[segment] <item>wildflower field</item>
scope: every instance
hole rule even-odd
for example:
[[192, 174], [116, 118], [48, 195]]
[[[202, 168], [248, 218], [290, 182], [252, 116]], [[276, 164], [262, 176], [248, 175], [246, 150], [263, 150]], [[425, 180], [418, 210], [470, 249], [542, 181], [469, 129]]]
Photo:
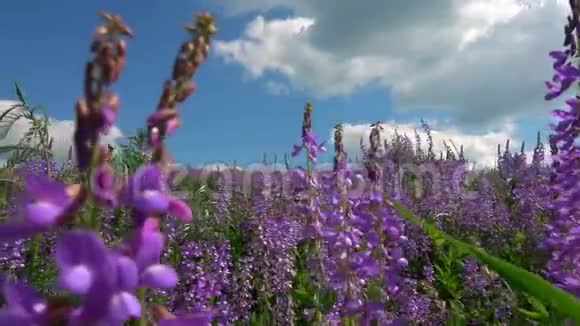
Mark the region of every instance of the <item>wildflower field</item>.
[[[120, 146], [103, 146], [98, 139], [114, 124], [122, 94], [114, 94], [109, 87], [122, 77], [126, 49], [134, 32], [120, 16], [100, 11], [104, 24], [97, 26], [90, 44], [91, 56], [85, 68], [84, 93], [75, 106], [76, 128], [68, 161], [60, 163], [53, 158], [51, 138], [47, 130], [48, 119], [26, 97], [23, 86], [14, 85], [19, 102], [0, 116], [4, 136], [17, 119], [29, 120], [31, 127], [17, 145], [0, 148], [8, 159], [1, 170], [0, 205], [3, 219], [0, 229], [1, 302], [0, 325], [502, 325], [580, 325], [580, 96], [571, 97], [554, 114], [557, 121], [546, 145], [539, 136], [531, 158], [526, 156], [525, 144], [498, 144], [496, 169], [471, 169], [461, 144], [445, 143], [446, 152], [435, 153], [429, 122], [413, 135], [396, 134], [390, 139], [381, 138], [382, 123], [371, 124], [368, 145], [361, 141], [362, 160], [348, 158], [344, 148], [342, 124], [336, 124], [332, 147], [321, 144], [313, 132], [315, 103], [305, 103], [302, 126], [296, 126], [297, 145], [288, 149], [290, 157], [304, 157], [302, 166], [264, 164], [256, 168], [193, 169], [175, 165], [163, 142], [175, 129], [188, 123], [179, 119], [179, 106], [195, 92], [194, 75], [208, 56], [212, 37], [217, 31], [212, 14], [200, 13], [186, 29], [189, 38], [179, 47], [173, 68], [162, 86], [159, 102], [141, 129]], [[563, 48], [552, 52], [554, 75], [547, 85], [546, 101], [557, 98], [580, 81], [580, 71], [576, 65], [579, 6], [573, 0]], [[317, 168], [317, 155], [324, 151], [334, 151], [333, 169]]]

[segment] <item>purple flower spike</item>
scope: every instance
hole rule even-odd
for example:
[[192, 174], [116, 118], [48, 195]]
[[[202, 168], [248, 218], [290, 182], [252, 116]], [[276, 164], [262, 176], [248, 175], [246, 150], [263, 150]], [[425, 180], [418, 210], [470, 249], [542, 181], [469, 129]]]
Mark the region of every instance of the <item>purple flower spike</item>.
[[324, 147], [324, 143], [319, 144], [316, 136], [312, 131], [308, 131], [302, 139], [302, 145], [293, 145], [293, 150], [290, 156], [294, 157], [300, 154], [302, 150], [306, 150], [308, 157], [313, 161], [317, 160], [318, 153], [325, 152], [326, 148]]
[[94, 232], [80, 230], [76, 230], [68, 233], [61, 237], [57, 243], [55, 249], [55, 256], [59, 271], [57, 282], [62, 288], [66, 289], [75, 294], [87, 294], [94, 284], [98, 284], [98, 279], [103, 277], [106, 273], [110, 273], [111, 266], [107, 249], [101, 239]]

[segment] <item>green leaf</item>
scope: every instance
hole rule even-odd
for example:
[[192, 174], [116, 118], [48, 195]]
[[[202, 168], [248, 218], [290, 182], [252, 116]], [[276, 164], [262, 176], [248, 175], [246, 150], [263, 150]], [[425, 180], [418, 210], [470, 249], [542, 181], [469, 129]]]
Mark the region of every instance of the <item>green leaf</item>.
[[580, 301], [576, 299], [573, 295], [561, 289], [555, 287], [550, 283], [538, 275], [516, 266], [499, 258], [489, 254], [481, 248], [461, 241], [454, 238], [439, 230], [433, 225], [424, 221], [415, 215], [407, 208], [403, 205], [388, 198], [387, 199], [402, 217], [416, 224], [423, 225], [427, 233], [431, 236], [437, 236], [445, 238], [452, 245], [465, 251], [500, 275], [509, 283], [512, 288], [516, 288], [524, 291], [538, 299], [542, 302], [573, 318], [580, 324]]
[[331, 289], [326, 289], [322, 291], [319, 297], [319, 299], [320, 309], [325, 313], [330, 311], [332, 308], [335, 302], [336, 296], [335, 292]]
[[18, 82], [15, 81], [14, 83], [15, 89], [17, 96], [21, 103], [22, 102], [25, 106], [26, 104], [26, 98], [24, 93]]
[[542, 320], [548, 319], [549, 318], [549, 314], [544, 304], [540, 301], [534, 297], [524, 293], [524, 295], [526, 298], [529, 304], [533, 307], [535, 311], [534, 313], [538, 314]]
[[302, 303], [308, 305], [313, 303], [313, 299], [312, 297], [306, 290], [302, 289], [297, 289], [293, 291], [293, 298]]
[[8, 110], [3, 112], [0, 116], [0, 140], [5, 138], [15, 122], [26, 115], [26, 111], [24, 106], [19, 104], [11, 106]]
[[19, 147], [16, 145], [6, 145], [4, 146], [0, 146], [0, 154], [2, 154], [14, 151], [18, 149]]
[[539, 321], [546, 320], [546, 318], [549, 316], [543, 316], [541, 313], [537, 312], [529, 311], [524, 309], [518, 308], [518, 312], [525, 316], [527, 319]]
[[440, 247], [444, 245], [445, 241], [446, 240], [440, 237], [435, 237], [433, 240], [434, 243], [436, 247]]

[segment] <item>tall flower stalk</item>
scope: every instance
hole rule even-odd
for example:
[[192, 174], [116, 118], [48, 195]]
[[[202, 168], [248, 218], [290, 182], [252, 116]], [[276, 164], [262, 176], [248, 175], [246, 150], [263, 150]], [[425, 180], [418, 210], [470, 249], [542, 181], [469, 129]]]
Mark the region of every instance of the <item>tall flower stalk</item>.
[[[548, 235], [546, 242], [552, 253], [551, 258], [547, 265], [547, 273], [558, 285], [580, 297], [580, 267], [578, 263], [580, 256], [580, 210], [578, 203], [580, 196], [580, 146], [578, 137], [580, 133], [580, 96], [575, 96], [566, 100], [566, 108], [553, 111], [558, 122], [553, 126], [554, 133], [550, 136], [553, 158], [552, 191], [554, 198], [552, 203], [553, 215], [552, 219], [547, 227]], [[549, 91], [545, 97], [547, 101], [556, 98], [580, 81], [580, 68], [576, 61], [578, 57], [578, 39], [580, 35], [580, 24], [579, 20], [580, 4], [574, 0], [570, 0], [571, 11], [565, 30], [565, 38], [564, 45], [566, 49], [562, 51], [551, 51], [550, 55], [554, 61], [553, 67], [556, 72], [552, 80], [545, 83]]]
[[[147, 141], [152, 154], [150, 167], [158, 170], [161, 186], [168, 190], [167, 177], [164, 171], [173, 161], [164, 145], [165, 138], [173, 133], [180, 124], [178, 106], [186, 100], [195, 91], [195, 85], [192, 78], [208, 55], [212, 36], [217, 31], [212, 15], [208, 13], [200, 13], [195, 16], [193, 22], [185, 27], [186, 31], [191, 34], [191, 39], [182, 43], [174, 62], [171, 78], [164, 83], [161, 95], [155, 112], [150, 115], [147, 120]], [[191, 211], [187, 204], [177, 199], [169, 199], [165, 211], [157, 211], [157, 219], [165, 212], [186, 220], [191, 220]], [[146, 317], [141, 315], [141, 324], [146, 325]], [[144, 305], [147, 299], [143, 296], [139, 299]], [[133, 214], [138, 215], [143, 214], [137, 210]], [[150, 181], [145, 179], [141, 181], [147, 183]], [[141, 223], [138, 219], [135, 223]]]
[[[320, 209], [320, 186], [316, 176], [315, 164], [318, 154], [326, 150], [323, 144], [319, 144], [316, 136], [312, 130], [312, 104], [308, 101], [304, 108], [302, 127], [302, 143], [299, 145], [295, 145], [291, 156], [297, 156], [300, 152], [305, 151], [306, 159], [306, 165], [304, 173], [306, 188], [304, 214], [304, 239], [308, 245], [308, 251], [311, 255], [310, 262], [313, 266], [314, 270], [312, 274], [313, 279], [314, 293], [316, 293], [316, 299], [319, 299], [322, 288], [325, 278], [325, 274], [323, 262], [321, 235], [322, 225]], [[317, 325], [323, 323], [323, 315], [319, 308], [321, 303], [316, 301], [316, 307], [312, 313], [312, 322]]]
[[352, 202], [348, 197], [348, 188], [349, 184], [347, 158], [343, 143], [343, 124], [336, 124], [334, 131], [334, 147], [335, 151], [333, 168], [334, 184], [331, 191], [330, 198], [332, 205], [331, 211], [328, 215], [323, 234], [328, 247], [329, 263], [327, 270], [330, 285], [336, 293], [336, 297], [331, 314], [345, 325], [355, 325], [356, 321], [349, 309], [355, 303], [361, 299], [364, 280], [358, 274], [354, 253], [360, 247], [361, 231], [353, 227], [353, 219]]
[[[144, 298], [147, 289], [167, 289], [177, 285], [177, 275], [174, 268], [159, 263], [165, 239], [159, 228], [159, 217], [169, 214], [183, 221], [191, 220], [191, 211], [186, 203], [167, 194], [160, 166], [154, 164], [142, 166], [122, 184], [118, 184], [109, 165], [110, 150], [99, 144], [99, 135], [108, 131], [114, 122], [119, 106], [118, 96], [109, 91], [108, 87], [117, 80], [125, 61], [126, 45], [120, 36], [132, 36], [131, 30], [118, 15], [100, 12], [104, 23], [97, 27], [91, 48], [94, 57], [86, 64], [84, 95], [76, 104], [76, 126], [74, 141], [78, 168], [88, 176], [86, 184], [67, 185], [42, 176], [24, 175], [24, 189], [13, 221], [0, 225], [0, 235], [4, 241], [46, 232], [65, 224], [70, 227], [76, 214], [85, 202], [85, 193], [90, 194], [96, 206], [113, 208], [121, 204], [132, 208], [134, 221], [132, 232], [123, 241], [110, 249], [95, 232], [74, 227], [60, 236], [56, 241], [54, 252], [58, 272], [56, 286], [78, 299], [65, 302], [55, 297], [41, 298], [23, 283], [1, 280], [8, 305], [0, 313], [0, 324], [86, 324], [122, 324], [128, 321], [136, 321], [141, 325], [148, 325], [148, 315]], [[174, 74], [175, 87], [167, 87], [159, 107], [175, 109], [175, 103], [182, 102], [192, 90], [183, 92], [184, 78], [190, 77], [207, 55], [210, 35], [214, 33], [213, 18], [210, 14], [200, 14], [188, 29], [195, 33], [194, 41], [185, 44], [181, 52], [188, 55], [185, 65], [193, 63], [195, 69], [184, 72], [177, 68]], [[164, 136], [174, 120], [154, 119], [167, 116], [166, 111], [159, 109], [149, 120], [150, 133]], [[179, 317], [157, 313], [159, 326], [166, 324], [168, 319], [187, 324], [202, 322], [208, 318], [208, 314]], [[163, 148], [160, 142], [152, 142], [159, 159]]]

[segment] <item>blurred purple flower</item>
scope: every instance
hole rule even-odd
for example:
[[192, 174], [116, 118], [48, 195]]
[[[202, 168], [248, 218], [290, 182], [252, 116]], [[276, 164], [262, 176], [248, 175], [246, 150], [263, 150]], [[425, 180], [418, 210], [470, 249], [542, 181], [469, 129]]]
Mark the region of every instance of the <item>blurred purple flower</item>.
[[24, 191], [19, 195], [18, 203], [17, 216], [7, 223], [0, 224], [0, 239], [8, 240], [18, 238], [26, 237], [38, 232], [45, 232], [49, 230], [53, 227], [65, 221], [66, 218], [71, 216], [80, 206], [84, 199], [84, 192], [79, 185], [73, 185], [69, 186], [57, 181], [52, 181], [43, 176], [28, 175], [24, 177]]
[[176, 272], [171, 266], [165, 265], [160, 263], [160, 258], [165, 242], [163, 233], [159, 232], [157, 221], [153, 218], [149, 218], [143, 224], [133, 235], [129, 243], [129, 248], [131, 255], [135, 261], [139, 276], [139, 284], [147, 287], [164, 289], [174, 287], [178, 281], [178, 277]]
[[0, 325], [23, 325], [40, 325], [45, 323], [45, 313], [47, 306], [46, 301], [24, 283], [19, 281], [6, 281], [3, 287], [3, 296], [6, 302], [4, 308], [0, 313]]
[[93, 175], [93, 179], [91, 185], [91, 192], [96, 201], [107, 207], [112, 208], [116, 207], [118, 204], [117, 193], [115, 187], [115, 181], [112, 168], [106, 164], [100, 164], [95, 170]]
[[59, 270], [57, 284], [75, 294], [84, 296], [84, 303], [71, 314], [71, 325], [84, 325], [96, 322], [104, 322], [117, 325], [132, 318], [138, 318], [141, 313], [141, 306], [139, 301], [133, 293], [138, 284], [138, 271], [136, 263], [131, 258], [109, 250], [95, 233], [88, 231], [75, 230], [65, 234], [56, 244], [56, 259]]
[[130, 177], [121, 194], [121, 201], [131, 206], [140, 212], [146, 215], [159, 215], [167, 213], [178, 218], [183, 221], [191, 221], [192, 215], [190, 207], [184, 202], [171, 196], [164, 191], [164, 179], [161, 171], [158, 166], [151, 164], [140, 167], [133, 176]]
[[56, 243], [55, 258], [59, 271], [57, 282], [59, 286], [77, 295], [87, 294], [96, 283], [98, 279], [103, 277], [113, 268], [108, 254], [108, 250], [100, 238], [93, 232], [81, 230], [75, 230], [69, 232], [62, 236]]

